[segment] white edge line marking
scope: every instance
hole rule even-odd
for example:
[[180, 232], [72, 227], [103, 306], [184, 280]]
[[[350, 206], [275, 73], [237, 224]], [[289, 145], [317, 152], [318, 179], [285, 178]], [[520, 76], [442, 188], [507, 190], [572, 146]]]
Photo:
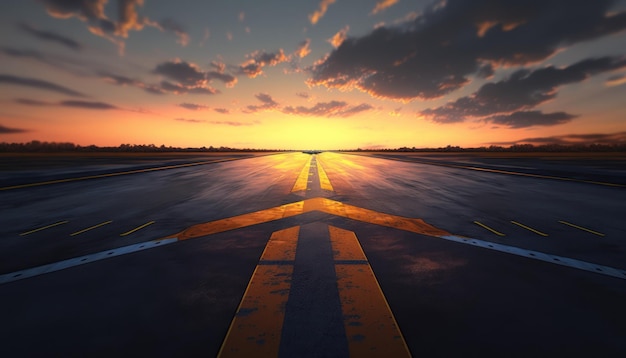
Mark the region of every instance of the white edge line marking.
[[105, 259], [161, 246], [179, 241], [177, 238], [156, 240], [120, 247], [91, 254], [61, 261], [40, 266], [0, 275], [0, 284], [8, 283], [15, 281], [61, 270]]
[[626, 279], [626, 270], [610, 267], [570, 258], [554, 255], [544, 253], [496, 243], [465, 237], [450, 235], [438, 237], [443, 239], [493, 250], [542, 261], [569, 267], [623, 279]]

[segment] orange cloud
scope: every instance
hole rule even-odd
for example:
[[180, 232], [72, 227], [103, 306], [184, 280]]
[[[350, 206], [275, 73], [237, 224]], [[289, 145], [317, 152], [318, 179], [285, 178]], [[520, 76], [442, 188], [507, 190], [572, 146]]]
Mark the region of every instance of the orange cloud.
[[327, 40], [333, 47], [337, 48], [344, 42], [347, 37], [347, 33], [349, 30], [349, 26], [345, 27], [339, 31], [329, 39]]
[[382, 1], [378, 1], [375, 7], [372, 11], [371, 14], [376, 14], [392, 6], [398, 2], [398, 0], [380, 0]]
[[315, 25], [325, 14], [328, 8], [331, 4], [335, 3], [336, 0], [322, 0], [319, 6], [319, 9], [309, 15], [309, 19], [311, 23], [311, 24]]

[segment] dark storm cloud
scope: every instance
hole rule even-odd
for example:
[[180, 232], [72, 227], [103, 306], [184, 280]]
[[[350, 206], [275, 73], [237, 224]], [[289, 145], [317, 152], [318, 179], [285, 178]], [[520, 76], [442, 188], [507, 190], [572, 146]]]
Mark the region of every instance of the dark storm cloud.
[[540, 111], [520, 111], [510, 114], [502, 115], [498, 115], [486, 118], [485, 120], [494, 124], [504, 125], [513, 128], [521, 128], [535, 126], [549, 126], [562, 124], [570, 121], [577, 116], [563, 112], [543, 113]]
[[50, 91], [72, 96], [79, 97], [86, 97], [82, 93], [73, 90], [47, 81], [31, 78], [0, 74], [0, 84], [4, 84], [24, 86]]
[[617, 132], [615, 133], [600, 133], [578, 134], [572, 134], [544, 137], [527, 138], [515, 141], [505, 142], [497, 142], [489, 143], [487, 144], [502, 145], [529, 144], [539, 145], [546, 144], [560, 144], [564, 145], [581, 144], [587, 145], [596, 144], [612, 145], [613, 144], [626, 144], [626, 132]]
[[[438, 123], [447, 123], [462, 122], [471, 117], [482, 117], [508, 113], [530, 109], [556, 97], [558, 87], [583, 81], [593, 75], [621, 68], [626, 67], [626, 58], [620, 57], [604, 57], [593, 59], [587, 59], [566, 67], [560, 68], [549, 66], [532, 71], [525, 69], [516, 71], [507, 78], [501, 81], [485, 84], [476, 92], [469, 96], [462, 97], [437, 108], [422, 110], [421, 114]], [[524, 120], [532, 117], [521, 115], [513, 116], [496, 116], [500, 124], [506, 124], [512, 127], [518, 127], [512, 122], [515, 118], [520, 120], [520, 124], [527, 124], [533, 122], [532, 120]], [[549, 118], [545, 118], [547, 122], [551, 122]], [[565, 121], [564, 116], [560, 121]], [[561, 123], [557, 120], [554, 124]], [[557, 118], [552, 116], [553, 121]]]
[[197, 111], [195, 110], [209, 109], [210, 107], [205, 105], [190, 103], [181, 103], [177, 106], [187, 109]]
[[73, 50], [81, 50], [83, 46], [78, 42], [68, 37], [49, 31], [39, 30], [29, 25], [24, 23], [19, 23], [18, 27], [25, 32], [39, 39], [46, 41], [57, 43], [62, 45]]
[[469, 82], [469, 75], [488, 76], [492, 71], [486, 66], [499, 67], [510, 65], [523, 65], [543, 60], [552, 55], [559, 49], [583, 41], [597, 38], [626, 29], [626, 12], [607, 14], [614, 2], [610, 0], [513, 0], [509, 1], [491, 0], [449, 0], [443, 3], [438, 2], [414, 20], [397, 27], [380, 27], [363, 37], [349, 37], [337, 48], [310, 69], [312, 75], [308, 84], [348, 89], [356, 88], [373, 96], [403, 100], [437, 98], [460, 88]]
[[11, 134], [28, 132], [28, 130], [24, 129], [7, 127], [0, 124], [0, 134]]
[[290, 106], [287, 106], [282, 109], [283, 113], [310, 116], [315, 116], [334, 117], [332, 116], [348, 117], [364, 111], [371, 110], [372, 106], [364, 103], [356, 106], [349, 106], [345, 101], [331, 101], [329, 102], [320, 102], [311, 107], [299, 106], [294, 107]]

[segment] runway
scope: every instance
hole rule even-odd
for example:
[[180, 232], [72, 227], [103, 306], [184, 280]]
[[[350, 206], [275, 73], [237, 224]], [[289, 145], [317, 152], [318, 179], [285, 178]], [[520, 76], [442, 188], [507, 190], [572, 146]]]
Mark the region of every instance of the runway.
[[412, 155], [353, 154], [330, 152], [311, 155], [296, 152], [259, 156], [227, 156], [167, 165], [65, 174], [21, 184], [17, 173], [0, 189], [0, 288], [3, 344], [0, 348], [2, 356], [265, 356], [269, 357], [420, 356], [480, 355], [484, 356], [581, 355], [622, 356], [626, 351], [626, 312], [622, 307], [626, 294], [626, 209], [621, 167], [594, 170], [547, 167], [540, 161], [473, 163], [448, 162]]

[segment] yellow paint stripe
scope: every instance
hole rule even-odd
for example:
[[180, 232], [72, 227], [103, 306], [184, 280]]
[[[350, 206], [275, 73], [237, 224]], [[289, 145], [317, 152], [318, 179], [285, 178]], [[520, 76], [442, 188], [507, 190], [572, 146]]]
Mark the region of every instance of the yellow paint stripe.
[[308, 182], [309, 172], [312, 159], [312, 156], [311, 156], [301, 171], [291, 191], [292, 192], [302, 191], [306, 190]]
[[472, 222], [482, 227], [499, 236], [505, 236], [505, 234], [501, 233], [494, 229], [488, 226], [477, 221]]
[[319, 155], [316, 161], [317, 165], [318, 175], [321, 189], [329, 191], [334, 191], [334, 189], [320, 161]]
[[330, 214], [355, 220], [398, 229], [434, 237], [450, 235], [450, 233], [433, 226], [420, 219], [408, 218], [378, 212], [345, 204], [327, 198], [313, 198], [251, 213], [192, 226], [180, 233], [167, 237], [168, 238], [176, 237], [180, 240], [185, 240], [217, 233], [241, 228], [294, 216], [313, 211], [320, 211]]
[[144, 224], [131, 230], [124, 233], [120, 234], [120, 236], [126, 236], [135, 232], [146, 227], [155, 223], [155, 221], [151, 221], [149, 222]]
[[70, 221], [62, 221], [42, 227], [32, 230], [18, 234], [21, 236], [24, 236], [30, 234], [40, 231], [50, 228], [60, 225], [68, 223]]
[[83, 233], [94, 229], [108, 224], [112, 223], [112, 221], [108, 221], [101, 223], [84, 229], [73, 233], [69, 235], [71, 236], [75, 236]]
[[248, 285], [217, 357], [277, 357], [280, 345], [280, 341], [285, 312], [285, 306], [288, 299], [293, 271], [293, 264], [261, 264], [263, 261], [290, 260], [295, 259], [295, 247], [297, 242], [299, 227], [292, 227], [272, 234]]
[[[412, 357], [393, 314], [374, 274], [369, 264], [335, 264], [338, 288], [350, 356], [355, 357], [383, 356], [388, 357]], [[353, 232], [329, 226], [331, 241], [335, 260], [367, 260], [356, 237]]]
[[261, 261], [291, 261], [295, 260], [295, 255], [300, 226], [296, 226], [273, 233], [268, 242], [261, 257]]
[[558, 222], [575, 228], [591, 233], [596, 235], [604, 237], [605, 235], [605, 234], [589, 229], [573, 224], [568, 222], [559, 220]]
[[515, 221], [509, 221], [512, 223], [523, 228], [535, 233], [542, 236], [546, 237], [549, 235], [537, 230], [527, 226]]
[[236, 160], [245, 158], [228, 158], [216, 160], [175, 165], [152, 168], [111, 173], [98, 175], [94, 175], [82, 177], [61, 179], [42, 182], [17, 185], [5, 187], [0, 187], [0, 191], [33, 187], [54, 184], [78, 181], [101, 178], [112, 177], [140, 173], [172, 169], [182, 168], [221, 162]]

